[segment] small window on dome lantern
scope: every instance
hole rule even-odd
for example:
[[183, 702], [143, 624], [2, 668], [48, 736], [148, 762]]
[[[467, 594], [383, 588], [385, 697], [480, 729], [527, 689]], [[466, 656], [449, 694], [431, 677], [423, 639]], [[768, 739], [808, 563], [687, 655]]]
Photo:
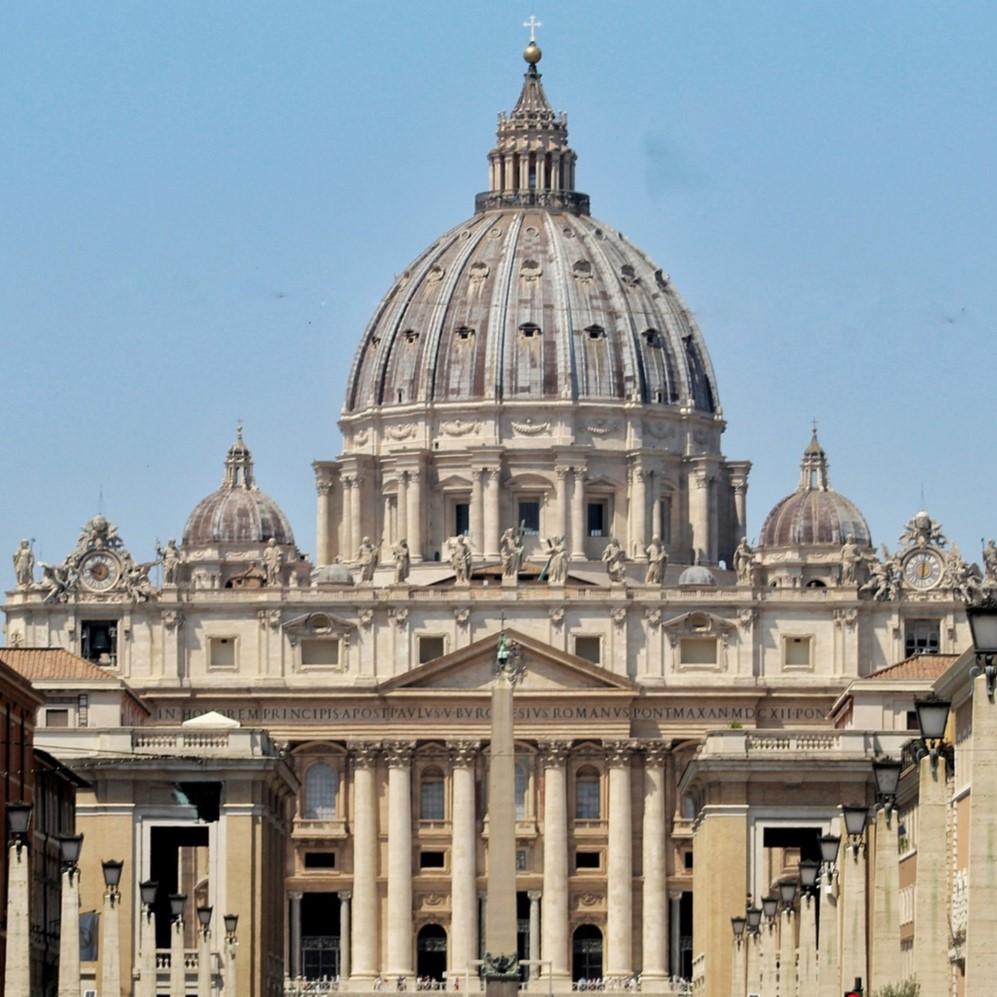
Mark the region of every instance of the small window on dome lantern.
[[533, 323], [524, 323], [518, 328], [524, 339], [532, 339], [540, 336], [541, 332], [540, 327]]
[[585, 331], [591, 340], [596, 340], [605, 338], [605, 329], [595, 324], [585, 328]]
[[471, 340], [475, 335], [475, 330], [466, 326], [461, 326], [456, 331], [456, 335], [458, 339], [465, 342]]

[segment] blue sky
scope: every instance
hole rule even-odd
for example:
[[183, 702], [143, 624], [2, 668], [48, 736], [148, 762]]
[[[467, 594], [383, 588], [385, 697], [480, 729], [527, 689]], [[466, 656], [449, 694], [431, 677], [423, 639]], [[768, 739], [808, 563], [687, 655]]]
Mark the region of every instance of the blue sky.
[[[0, 4], [5, 51], [0, 66], [0, 191], [0, 327], [3, 333], [0, 552], [31, 536], [44, 560], [61, 560], [100, 501], [137, 558], [151, 558], [155, 539], [180, 534], [187, 514], [217, 483], [237, 417], [244, 419], [260, 482], [289, 512], [301, 548], [314, 550], [314, 490], [310, 461], [339, 453], [337, 422], [347, 367], [367, 318], [391, 280], [425, 244], [472, 212], [474, 193], [484, 188], [497, 111], [510, 109], [520, 88], [526, 7], [508, 3], [295, 2], [6, 2]], [[864, 509], [876, 541], [890, 544], [923, 501], [970, 558], [978, 557], [980, 536], [996, 533], [993, 318], [997, 313], [997, 114], [997, 4], [940, 2], [718, 3], [658, 2], [549, 2], [538, 8], [545, 87], [555, 106], [568, 112], [580, 188], [592, 196], [593, 214], [627, 235], [670, 273], [700, 322], [718, 373], [728, 457], [753, 460], [748, 531], [755, 536], [769, 507], [793, 487], [813, 416], [830, 458], [832, 484]]]

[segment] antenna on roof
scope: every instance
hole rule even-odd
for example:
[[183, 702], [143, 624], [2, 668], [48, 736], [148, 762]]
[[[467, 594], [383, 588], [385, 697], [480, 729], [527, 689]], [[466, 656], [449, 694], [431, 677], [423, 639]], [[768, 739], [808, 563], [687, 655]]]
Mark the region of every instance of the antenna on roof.
[[103, 515], [103, 488], [102, 484], [99, 485], [98, 500], [98, 506], [97, 510], [98, 514]]

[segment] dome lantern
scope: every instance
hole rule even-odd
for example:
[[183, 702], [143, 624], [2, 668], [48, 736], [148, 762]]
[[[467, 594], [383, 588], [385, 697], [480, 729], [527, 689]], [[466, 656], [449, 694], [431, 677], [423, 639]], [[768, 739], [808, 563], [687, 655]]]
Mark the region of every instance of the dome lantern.
[[510, 114], [500, 113], [498, 121], [497, 145], [488, 155], [490, 190], [476, 195], [475, 212], [508, 207], [547, 206], [585, 214], [589, 214], [589, 197], [575, 191], [575, 173], [576, 153], [568, 146], [567, 115], [554, 111], [545, 94], [537, 66], [543, 55], [533, 36], [537, 21], [525, 23], [531, 30], [531, 40], [523, 54], [528, 66], [519, 98]]

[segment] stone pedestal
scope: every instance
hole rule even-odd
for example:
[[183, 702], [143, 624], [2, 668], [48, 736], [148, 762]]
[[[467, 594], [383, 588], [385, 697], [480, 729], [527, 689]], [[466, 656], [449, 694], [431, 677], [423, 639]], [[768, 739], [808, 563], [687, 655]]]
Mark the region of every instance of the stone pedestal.
[[970, 800], [968, 883], [968, 914], [966, 944], [966, 993], [973, 993], [992, 985], [997, 978], [997, 890], [997, 827], [993, 816], [997, 808], [997, 752], [992, 751], [997, 742], [997, 704], [987, 697], [986, 677], [980, 674], [973, 683], [972, 725], [972, 748], [969, 757], [972, 792]]
[[205, 929], [199, 929], [198, 948], [197, 991], [198, 997], [212, 997], [212, 981], [210, 942], [210, 932]]
[[778, 988], [775, 992], [779, 997], [795, 997], [796, 983], [795, 949], [796, 949], [795, 934], [796, 927], [793, 910], [786, 910], [779, 915], [780, 929]]
[[80, 997], [79, 898], [79, 869], [70, 868], [63, 871], [62, 878], [59, 961], [58, 997]]
[[839, 910], [834, 882], [825, 883], [821, 898], [818, 944], [817, 971], [818, 997], [840, 997], [842, 991], [839, 985], [841, 980], [839, 940]]
[[814, 897], [808, 894], [801, 897], [799, 912], [799, 931], [797, 955], [797, 984], [796, 993], [803, 997], [811, 997], [815, 993], [817, 984], [816, 967], [816, 902]]
[[864, 841], [857, 848], [843, 839], [839, 860], [841, 880], [840, 965], [841, 969], [838, 992], [842, 992], [846, 986], [852, 986], [856, 978], [861, 978], [864, 985], [868, 980], [867, 955], [867, 855]]
[[170, 971], [169, 993], [170, 997], [186, 997], [186, 976], [184, 942], [184, 927], [182, 919], [174, 919], [171, 924]]
[[746, 944], [746, 969], [747, 985], [746, 989], [748, 994], [760, 994], [762, 985], [761, 980], [761, 935], [752, 933], [748, 938]]
[[942, 756], [934, 763], [927, 755], [919, 762], [919, 784], [917, 850], [917, 881], [915, 893], [914, 928], [914, 974], [924, 995], [949, 993], [951, 970], [948, 956], [949, 930], [946, 888], [947, 854], [946, 815], [948, 794], [946, 784], [946, 761]]
[[27, 846], [12, 844], [8, 849], [8, 880], [6, 958], [4, 973], [4, 997], [32, 997], [29, 922], [29, 852]]
[[519, 981], [518, 976], [510, 978], [508, 977], [491, 977], [485, 976], [485, 991], [486, 997], [518, 997]]
[[743, 937], [734, 941], [731, 962], [731, 982], [730, 991], [731, 997], [745, 997], [746, 991], [746, 946], [751, 943]]
[[119, 916], [120, 898], [116, 890], [106, 892], [100, 923], [100, 940], [99, 953], [101, 968], [101, 986], [100, 993], [109, 997], [120, 997], [121, 992], [120, 973], [120, 939]]
[[868, 989], [876, 989], [901, 980], [900, 949], [899, 884], [899, 862], [896, 814], [887, 815], [884, 808], [877, 813], [874, 831], [874, 870], [872, 908], [872, 934], [869, 965], [870, 980]]

